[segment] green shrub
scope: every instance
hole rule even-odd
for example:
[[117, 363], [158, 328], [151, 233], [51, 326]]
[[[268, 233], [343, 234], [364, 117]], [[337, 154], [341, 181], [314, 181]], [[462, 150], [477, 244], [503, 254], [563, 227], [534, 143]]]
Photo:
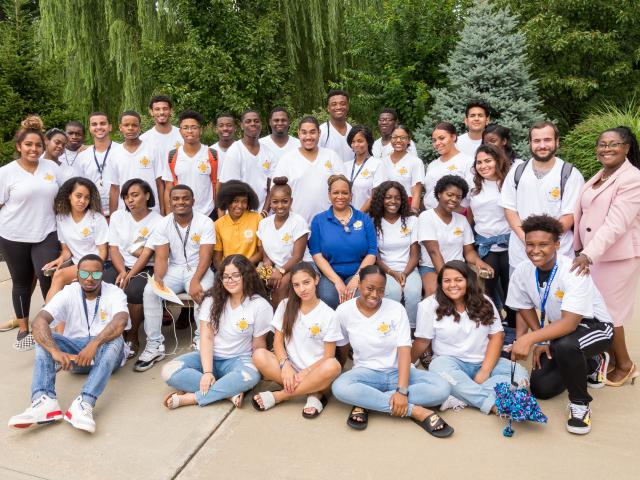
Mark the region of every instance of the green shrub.
[[626, 105], [622, 107], [607, 103], [597, 108], [582, 121], [574, 127], [562, 142], [560, 156], [565, 160], [572, 162], [582, 173], [587, 180], [591, 177], [602, 167], [595, 157], [595, 145], [599, 136], [604, 130], [620, 126], [628, 126], [636, 136], [640, 137], [640, 103], [634, 99]]

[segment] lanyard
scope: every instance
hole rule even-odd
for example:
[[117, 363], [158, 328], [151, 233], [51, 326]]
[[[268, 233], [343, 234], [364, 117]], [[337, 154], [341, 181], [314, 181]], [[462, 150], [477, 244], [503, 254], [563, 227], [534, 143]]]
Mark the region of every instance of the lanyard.
[[76, 160], [80, 152], [76, 151], [74, 158], [73, 156], [73, 161], [69, 162], [66, 148], [64, 152], [65, 163], [70, 167], [72, 167]]
[[350, 180], [350, 184], [353, 185], [354, 181], [358, 176], [362, 170], [366, 163], [370, 157], [367, 157], [360, 166], [358, 170], [354, 176], [355, 164], [356, 166], [356, 162], [355, 158], [352, 167]]
[[98, 312], [99, 304], [101, 295], [97, 296], [95, 303], [95, 307], [91, 323], [89, 323], [88, 308], [87, 306], [86, 295], [84, 291], [82, 291], [82, 297], [83, 305], [87, 326], [88, 332], [88, 336], [91, 337], [90, 329], [94, 322]]
[[191, 221], [187, 227], [186, 232], [184, 239], [181, 233], [177, 222], [174, 217], [174, 226], [182, 244], [183, 249], [183, 253], [185, 260], [186, 265], [187, 263], [187, 270], [190, 270], [190, 267], [188, 263], [188, 259], [186, 249], [187, 242], [189, 238], [190, 229], [191, 225]]
[[95, 145], [94, 144], [93, 151], [93, 156], [95, 164], [98, 170], [100, 176], [100, 180], [102, 180], [103, 173], [107, 159], [109, 153], [111, 148], [112, 144], [110, 143], [105, 153], [102, 163], [102, 165], [100, 165], [97, 158]]
[[[548, 279], [545, 287], [543, 295], [541, 295], [540, 306], [541, 313], [540, 322], [540, 328], [543, 328], [546, 314], [545, 308], [546, 304], [549, 294], [551, 286], [557, 271], [558, 267], [557, 261], [556, 261]], [[539, 292], [539, 270], [537, 267], [535, 272], [536, 282], [536, 287]]]

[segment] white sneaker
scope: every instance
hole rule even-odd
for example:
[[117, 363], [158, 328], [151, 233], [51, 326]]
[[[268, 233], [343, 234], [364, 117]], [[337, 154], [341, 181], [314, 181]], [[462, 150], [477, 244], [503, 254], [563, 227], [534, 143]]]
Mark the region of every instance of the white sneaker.
[[163, 344], [156, 346], [149, 346], [148, 343], [145, 349], [139, 357], [134, 366], [134, 370], [140, 372], [146, 371], [152, 367], [155, 363], [160, 361], [165, 358], [165, 349]]
[[74, 427], [91, 433], [95, 432], [96, 425], [92, 415], [93, 407], [88, 403], [82, 401], [82, 396], [77, 396], [65, 414], [64, 419]]
[[8, 426], [17, 429], [24, 429], [34, 425], [40, 425], [52, 423], [58, 420], [62, 419], [62, 412], [58, 401], [46, 395], [43, 395], [32, 402], [31, 406], [22, 413], [14, 416], [8, 421]]
[[455, 411], [459, 411], [467, 407], [468, 404], [461, 400], [455, 397], [450, 395], [442, 404], [439, 410], [441, 411], [445, 411], [449, 409], [453, 409]]

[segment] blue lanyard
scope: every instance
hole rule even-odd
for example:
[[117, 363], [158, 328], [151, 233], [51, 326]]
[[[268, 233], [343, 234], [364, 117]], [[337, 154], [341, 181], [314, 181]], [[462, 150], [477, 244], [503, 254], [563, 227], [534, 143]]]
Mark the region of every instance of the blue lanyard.
[[102, 179], [103, 173], [107, 159], [109, 153], [111, 148], [112, 144], [110, 143], [105, 153], [102, 163], [102, 165], [100, 165], [97, 159], [95, 144], [93, 148], [93, 153], [94, 161], [101, 179]]
[[[557, 271], [558, 267], [557, 261], [556, 261], [548, 279], [545, 287], [543, 295], [541, 295], [540, 304], [541, 317], [540, 318], [540, 328], [543, 329], [544, 325], [546, 314], [545, 306], [548, 298], [551, 286]], [[539, 293], [539, 270], [537, 267], [535, 273], [536, 283], [536, 287]]]
[[101, 295], [97, 296], [95, 304], [95, 307], [91, 323], [89, 323], [88, 308], [87, 306], [86, 295], [84, 291], [82, 291], [82, 298], [84, 311], [87, 325], [89, 339], [91, 335], [90, 329], [94, 322], [98, 312], [99, 304]]
[[351, 171], [350, 184], [353, 185], [354, 181], [358, 176], [362, 170], [365, 165], [367, 161], [370, 157], [367, 157], [363, 162], [354, 176], [354, 173], [356, 162], [355, 158], [354, 160]]

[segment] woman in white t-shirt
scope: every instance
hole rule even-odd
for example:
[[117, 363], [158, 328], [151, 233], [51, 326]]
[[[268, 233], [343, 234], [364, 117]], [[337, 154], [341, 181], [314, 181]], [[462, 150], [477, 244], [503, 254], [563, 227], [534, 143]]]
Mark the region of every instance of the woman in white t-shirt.
[[394, 150], [390, 155], [383, 158], [380, 165], [376, 171], [374, 178], [374, 187], [376, 187], [385, 181], [390, 180], [396, 181], [403, 185], [410, 200], [410, 210], [416, 214], [420, 213], [420, 199], [422, 192], [424, 173], [424, 166], [421, 160], [417, 157], [411, 154], [408, 150], [411, 143], [411, 133], [409, 129], [402, 125], [398, 125], [393, 131], [391, 137], [391, 144]]
[[259, 277], [254, 266], [245, 256], [235, 254], [225, 257], [221, 263], [210, 296], [205, 296], [200, 309], [200, 349], [181, 356], [163, 366], [161, 375], [164, 381], [177, 390], [165, 396], [164, 405], [170, 409], [188, 405], [204, 406], [223, 399], [228, 399], [240, 409], [245, 392], [252, 389], [260, 380], [260, 374], [252, 362], [252, 353], [258, 349], [266, 349], [266, 335], [271, 329], [270, 325], [273, 317], [273, 310], [268, 300], [264, 283]]
[[359, 288], [361, 295], [340, 305], [335, 312], [342, 330], [343, 340], [337, 341], [344, 355], [349, 343], [353, 351], [353, 367], [335, 380], [332, 387], [333, 394], [341, 402], [354, 406], [346, 423], [355, 430], [363, 430], [368, 425], [368, 409], [400, 417], [410, 417], [430, 434], [436, 437], [448, 437], [454, 430], [434, 412], [424, 407], [440, 405], [450, 395], [450, 386], [446, 380], [431, 372], [415, 369], [411, 363], [411, 334], [406, 311], [400, 303], [384, 298], [386, 277], [378, 265], [371, 265], [361, 269]]
[[34, 277], [38, 279], [42, 295], [45, 298], [51, 285], [51, 278], [44, 275], [43, 266], [57, 257], [59, 253], [59, 248], [53, 204], [61, 182], [61, 175], [58, 165], [50, 160], [40, 159], [44, 150], [45, 140], [42, 130], [42, 120], [35, 115], [24, 120], [16, 135], [15, 143], [19, 158], [5, 165], [0, 168], [0, 253], [7, 263], [12, 282], [12, 301], [16, 319], [8, 322], [2, 326], [2, 330], [9, 330], [19, 326], [17, 338], [14, 348], [20, 351], [32, 350], [35, 344], [28, 325]]
[[293, 267], [289, 287], [289, 296], [278, 305], [271, 325], [275, 331], [273, 352], [260, 348], [253, 353], [253, 362], [265, 379], [278, 383], [284, 389], [274, 392], [268, 391], [260, 392], [252, 398], [252, 405], [259, 411], [266, 411], [276, 404], [304, 395], [308, 397], [302, 413], [304, 418], [316, 418], [326, 406], [327, 398], [324, 393], [341, 371], [340, 363], [335, 358], [336, 341], [341, 340], [342, 336], [334, 311], [318, 298], [316, 291], [319, 280], [319, 275], [310, 262], [300, 262]]
[[407, 194], [400, 183], [393, 181], [386, 181], [379, 185], [375, 190], [370, 209], [370, 214], [376, 231], [378, 243], [378, 253], [376, 262], [386, 274], [387, 279], [385, 293], [385, 297], [401, 302], [406, 307], [411, 328], [415, 328], [417, 307], [422, 297], [422, 284], [420, 275], [417, 268], [420, 256], [420, 247], [418, 241], [418, 218], [411, 215]]
[[362, 125], [355, 125], [349, 132], [347, 136], [347, 141], [354, 153], [354, 160], [344, 163], [344, 171], [352, 186], [352, 202], [353, 206], [361, 211], [366, 212], [369, 210], [374, 182], [374, 176], [380, 163], [380, 159], [373, 156], [372, 151], [372, 147], [374, 142], [373, 135], [369, 127]]
[[274, 185], [271, 189], [270, 196], [270, 207], [274, 214], [260, 221], [256, 235], [262, 243], [263, 253], [263, 266], [272, 268], [272, 273], [266, 284], [272, 289], [271, 293], [272, 305], [277, 307], [288, 294], [292, 268], [304, 258], [307, 246], [307, 242], [310, 230], [306, 221], [298, 214], [291, 212], [292, 196], [292, 191], [285, 177], [278, 177], [273, 180]]
[[[446, 175], [456, 175], [460, 176], [466, 180], [469, 186], [472, 184], [472, 172], [473, 158], [460, 152], [456, 147], [457, 133], [455, 126], [448, 122], [441, 122], [436, 125], [432, 134], [432, 142], [433, 146], [440, 156], [435, 160], [428, 164], [424, 181], [425, 191], [424, 204], [427, 209], [437, 207], [437, 200], [434, 196], [434, 189], [439, 179]], [[466, 202], [463, 201], [462, 206], [467, 207]]]
[[475, 265], [478, 271], [486, 271], [486, 276], [494, 276], [493, 268], [481, 259], [474, 248], [474, 239], [472, 230], [465, 216], [456, 212], [461, 202], [467, 195], [469, 189], [467, 183], [462, 177], [455, 175], [446, 175], [437, 182], [432, 194], [438, 199], [438, 205], [433, 209], [424, 212], [419, 216], [418, 239], [425, 247], [421, 257], [419, 270], [422, 277], [423, 287], [427, 297], [435, 292], [437, 275], [445, 263], [452, 260], [464, 260]]
[[[511, 229], [505, 217], [504, 210], [499, 204], [503, 182], [511, 165], [502, 152], [492, 145], [481, 145], [476, 152], [474, 168], [474, 186], [469, 193], [470, 204], [467, 210], [467, 219], [474, 229], [475, 233], [475, 242], [480, 257], [494, 269], [494, 276], [485, 280], [485, 290], [499, 309], [503, 308], [509, 285], [509, 267], [508, 246]], [[515, 311], [505, 306], [506, 316], [505, 322], [508, 327], [515, 328]]]
[[429, 347], [433, 347], [434, 359], [430, 362], [429, 370], [448, 380], [451, 385], [451, 396], [441, 407], [441, 411], [450, 408], [458, 409], [470, 405], [480, 409], [484, 414], [496, 413], [494, 386], [502, 382], [511, 383], [511, 367], [515, 368], [514, 381], [521, 385], [528, 384], [528, 373], [522, 366], [500, 357], [504, 334], [497, 309], [479, 287], [475, 273], [463, 261], [455, 260], [446, 263], [439, 273], [436, 293], [422, 301], [418, 308], [417, 328], [411, 353], [413, 361], [417, 360]]
[[109, 233], [108, 241], [111, 260], [111, 265], [105, 270], [104, 281], [118, 286], [126, 293], [132, 328], [125, 332], [125, 341], [128, 346], [128, 358], [135, 357], [139, 349], [138, 331], [144, 319], [143, 304], [143, 292], [147, 283], [148, 276], [153, 275], [153, 265], [151, 258], [155, 251], [144, 246], [154, 230], [162, 220], [162, 216], [151, 209], [156, 204], [151, 186], [145, 181], [137, 178], [126, 181], [122, 186], [120, 195], [124, 202], [125, 210], [119, 209], [113, 212], [110, 218]]
[[46, 298], [47, 303], [65, 286], [76, 280], [77, 276], [77, 263], [84, 255], [95, 254], [101, 257], [104, 263], [108, 256], [108, 225], [102, 213], [99, 191], [93, 182], [83, 177], [73, 177], [65, 182], [61, 187], [56, 197], [54, 206], [58, 236], [61, 246], [61, 254], [57, 259], [47, 264], [42, 268], [46, 271], [54, 270], [52, 284]]

